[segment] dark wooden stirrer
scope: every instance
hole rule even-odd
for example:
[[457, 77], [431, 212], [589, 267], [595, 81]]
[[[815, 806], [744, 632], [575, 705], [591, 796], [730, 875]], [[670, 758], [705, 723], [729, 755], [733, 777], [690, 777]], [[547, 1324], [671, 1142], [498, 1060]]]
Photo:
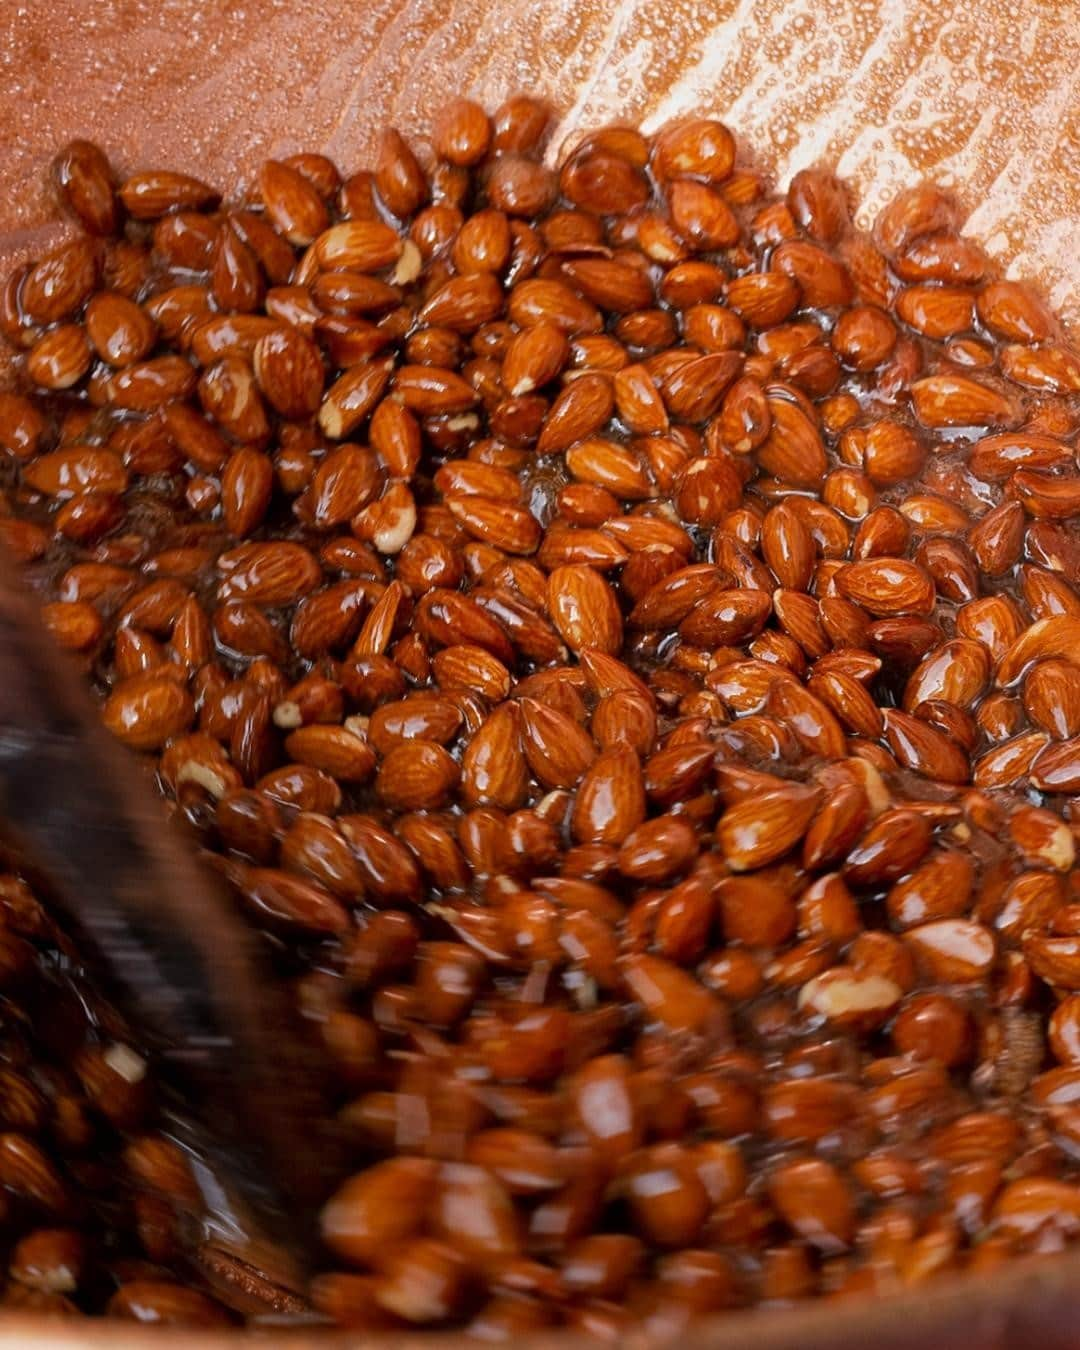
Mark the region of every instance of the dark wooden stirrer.
[[285, 1290], [299, 1290], [315, 1243], [315, 1215], [334, 1175], [336, 1150], [318, 1124], [326, 1118], [321, 1067], [256, 937], [243, 923], [217, 877], [196, 863], [194, 841], [185, 840], [123, 750], [101, 726], [88, 691], [46, 632], [9, 559], [0, 557], [0, 831], [56, 908], [109, 998], [134, 1027], [181, 1103], [168, 1124], [206, 1165], [195, 1167], [210, 1211], [202, 1237], [207, 1246], [236, 1256]]

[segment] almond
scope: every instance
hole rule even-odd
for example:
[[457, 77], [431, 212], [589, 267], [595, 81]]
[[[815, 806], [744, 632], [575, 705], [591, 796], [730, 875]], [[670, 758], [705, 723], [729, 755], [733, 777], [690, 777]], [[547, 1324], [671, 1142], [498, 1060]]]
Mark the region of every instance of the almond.
[[463, 717], [460, 709], [450, 697], [426, 692], [418, 692], [400, 700], [382, 703], [368, 719], [367, 736], [378, 753], [385, 756], [398, 744], [418, 740], [430, 741], [441, 744], [450, 744], [462, 729]]
[[911, 810], [894, 809], [881, 811], [856, 846], [848, 853], [843, 870], [845, 878], [851, 885], [874, 886], [893, 882], [912, 870], [927, 853], [931, 839], [931, 827], [923, 816]]
[[761, 546], [763, 556], [781, 587], [799, 591], [806, 590], [811, 579], [815, 555], [814, 543], [805, 525], [797, 513], [784, 503], [779, 503], [767, 512], [762, 523]]
[[968, 911], [974, 880], [974, 868], [970, 858], [957, 850], [938, 850], [933, 853], [907, 877], [892, 887], [886, 899], [887, 910], [891, 921], [897, 928], [908, 928], [941, 919], [961, 917]]
[[74, 651], [84, 650], [94, 645], [103, 634], [104, 624], [96, 609], [87, 602], [61, 602], [45, 604], [41, 609], [41, 617], [53, 640], [66, 649]]
[[250, 534], [262, 521], [268, 509], [273, 489], [273, 466], [267, 455], [251, 446], [242, 446], [230, 459], [222, 475], [221, 484], [223, 513], [230, 532], [240, 538]]
[[645, 818], [645, 795], [642, 771], [637, 754], [627, 746], [600, 753], [586, 772], [577, 790], [571, 820], [571, 828], [574, 838], [580, 843], [601, 843], [619, 845]]
[[997, 685], [1005, 687], [1015, 684], [1032, 662], [1050, 658], [1062, 660], [1080, 668], [1080, 618], [1069, 615], [1056, 615], [1035, 622], [1015, 639], [999, 659], [996, 674]]
[[284, 742], [286, 751], [295, 761], [320, 769], [342, 782], [361, 783], [367, 781], [375, 770], [376, 757], [367, 740], [345, 725], [335, 726], [312, 724], [291, 732]]
[[35, 323], [46, 325], [74, 316], [97, 286], [99, 266], [98, 247], [92, 239], [80, 238], [64, 244], [52, 251], [31, 267], [22, 286], [20, 301], [23, 312]]
[[829, 642], [821, 625], [819, 604], [813, 597], [800, 591], [778, 588], [772, 595], [773, 607], [781, 629], [813, 660], [823, 657], [829, 650]]
[[896, 311], [907, 324], [926, 337], [941, 340], [969, 330], [973, 325], [975, 297], [969, 289], [946, 286], [916, 286], [905, 287], [896, 298]]
[[847, 754], [847, 742], [842, 727], [828, 707], [811, 692], [794, 680], [776, 682], [770, 690], [766, 704], [767, 711], [790, 727], [798, 741], [809, 754], [825, 759], [841, 759]]
[[498, 279], [489, 272], [476, 272], [450, 278], [429, 298], [420, 311], [419, 317], [425, 323], [463, 333], [468, 333], [493, 320], [501, 313], [503, 305], [503, 291]]
[[1022, 346], [1007, 346], [1002, 350], [1000, 360], [1002, 372], [1015, 383], [1028, 388], [1064, 395], [1080, 390], [1080, 356], [1068, 348], [1055, 345], [1045, 345], [1037, 348]]
[[286, 605], [294, 603], [317, 586], [322, 580], [321, 570], [311, 553], [300, 545], [281, 541], [245, 544], [221, 554], [218, 560], [218, 568], [224, 575], [219, 591], [222, 599], [237, 598], [264, 605]]
[[[191, 354], [201, 366], [210, 366], [218, 359], [229, 356], [240, 357], [248, 361], [252, 359], [257, 342], [264, 336], [280, 331], [281, 325], [273, 319], [255, 313], [208, 318], [194, 326], [191, 337]], [[154, 301], [149, 301], [147, 307], [153, 313]]]
[[640, 364], [631, 364], [616, 373], [612, 382], [612, 390], [618, 415], [632, 433], [642, 435], [667, 432], [669, 424], [668, 413], [661, 394], [645, 366]]
[[900, 1001], [903, 991], [894, 981], [877, 974], [858, 971], [850, 967], [838, 966], [807, 982], [799, 991], [798, 1006], [803, 1013], [820, 1016], [837, 1027], [850, 1027], [863, 1031], [882, 1025]]
[[276, 160], [266, 160], [261, 167], [259, 175], [259, 192], [269, 218], [290, 243], [300, 247], [308, 247], [326, 230], [329, 223], [326, 207], [317, 191], [295, 168]]
[[81, 380], [90, 368], [92, 353], [83, 328], [76, 324], [62, 324], [51, 329], [32, 346], [26, 358], [26, 372], [37, 387], [52, 390], [70, 389]]
[[793, 848], [804, 835], [821, 801], [822, 795], [819, 789], [798, 783], [782, 783], [726, 809], [717, 827], [717, 842], [729, 866], [736, 871], [752, 870], [777, 860]]
[[661, 390], [666, 408], [673, 418], [689, 423], [705, 422], [720, 406], [725, 391], [742, 370], [743, 360], [741, 354], [733, 351], [722, 351], [702, 355], [680, 364], [672, 373], [661, 381]]
[[23, 470], [24, 481], [34, 490], [62, 500], [84, 492], [122, 493], [127, 486], [128, 475], [120, 458], [109, 450], [85, 445], [75, 445], [40, 456]]
[[995, 943], [992, 933], [980, 924], [961, 918], [950, 918], [927, 923], [909, 930], [904, 936], [913, 949], [916, 957], [933, 979], [945, 983], [970, 983], [983, 979], [995, 960]]
[[537, 441], [537, 451], [541, 454], [552, 454], [566, 449], [576, 442], [589, 438], [602, 429], [614, 411], [614, 398], [611, 380], [606, 375], [586, 373], [575, 379], [565, 387], [552, 404], [544, 426]]
[[1024, 953], [1034, 973], [1056, 989], [1074, 991], [1080, 988], [1080, 937], [1056, 937], [1033, 933], [1026, 936], [1024, 943]]
[[1029, 865], [1048, 867], [1063, 872], [1069, 872], [1075, 859], [1075, 841], [1070, 827], [1050, 811], [1040, 808], [1023, 806], [1010, 817], [1008, 828], [1012, 843]]
[[1047, 660], [1037, 664], [1030, 669], [1024, 681], [1024, 705], [1030, 719], [1055, 737], [1066, 739], [1080, 734], [1080, 669], [1062, 660]]
[[128, 178], [119, 189], [119, 197], [130, 215], [137, 220], [153, 219], [175, 210], [200, 210], [213, 208], [219, 202], [219, 195], [215, 190], [193, 177], [163, 170], [156, 170], [135, 174]]
[[791, 679], [790, 672], [771, 663], [757, 660], [731, 662], [720, 666], [709, 673], [707, 680], [709, 688], [715, 692], [732, 711], [739, 713], [755, 713], [761, 710], [774, 683], [786, 678]]
[[[544, 386], [557, 377], [564, 367], [569, 357], [569, 344], [564, 333], [553, 324], [540, 323], [517, 334], [510, 343], [503, 360], [502, 384], [511, 397], [520, 397]], [[551, 425], [550, 412], [540, 437], [548, 436]], [[566, 392], [575, 387], [571, 384]]]
[[394, 374], [393, 394], [405, 407], [422, 416], [434, 416], [466, 412], [478, 402], [478, 396], [467, 382], [451, 371], [427, 366], [405, 365]]
[[96, 144], [86, 140], [77, 139], [69, 142], [59, 151], [52, 163], [52, 175], [64, 201], [91, 234], [106, 236], [116, 233], [122, 212], [115, 194], [113, 174], [108, 159]]
[[393, 1245], [408, 1239], [420, 1231], [424, 1222], [424, 1213], [430, 1202], [437, 1172], [437, 1164], [429, 1159], [399, 1157], [380, 1162], [353, 1176], [331, 1197], [322, 1210], [320, 1224], [323, 1239], [335, 1254], [347, 1261], [362, 1265], [377, 1265]]
[[319, 425], [326, 434], [335, 439], [344, 439], [371, 414], [389, 382], [393, 366], [392, 359], [381, 359], [362, 362], [353, 366], [342, 374], [327, 392], [318, 413]]
[[981, 789], [1000, 787], [1023, 780], [1031, 771], [1036, 760], [1050, 741], [1044, 732], [1016, 736], [989, 750], [973, 763], [972, 782]]
[[112, 691], [105, 703], [102, 716], [106, 727], [129, 747], [138, 750], [160, 750], [172, 738], [187, 730], [196, 716], [194, 703], [184, 687], [166, 674], [152, 671], [126, 679]]
[[897, 759], [903, 766], [934, 780], [951, 783], [962, 783], [968, 780], [970, 772], [967, 756], [959, 746], [942, 732], [928, 723], [895, 709], [885, 709], [883, 713], [886, 739]]
[[696, 564], [689, 567], [678, 568], [649, 587], [637, 601], [628, 619], [630, 626], [651, 630], [670, 628], [682, 621], [702, 598], [716, 588], [720, 573], [713, 564]]
[[903, 709], [910, 713], [921, 703], [929, 699], [941, 699], [961, 707], [970, 707], [986, 689], [990, 675], [990, 659], [983, 644], [966, 638], [957, 638], [947, 642], [926, 656], [909, 678], [904, 690]]
[[730, 458], [723, 453], [691, 459], [680, 472], [677, 479], [675, 501], [680, 516], [686, 521], [703, 526], [717, 526], [741, 501], [742, 483], [739, 474]]
[[592, 568], [578, 565], [555, 568], [548, 579], [548, 604], [553, 623], [568, 646], [577, 653], [587, 649], [613, 654], [621, 649], [623, 628], [621, 613], [614, 593], [606, 581]]
[[463, 641], [479, 646], [489, 651], [505, 664], [510, 665], [514, 660], [514, 652], [503, 627], [486, 613], [474, 600], [457, 592], [438, 587], [426, 593], [417, 607], [417, 619], [422, 632], [442, 645], [451, 646]]
[[850, 304], [853, 293], [853, 285], [846, 267], [815, 244], [799, 240], [783, 242], [773, 253], [771, 266], [793, 278], [801, 288], [803, 304], [812, 307], [825, 307]]
[[780, 480], [798, 487], [815, 489], [820, 486], [828, 467], [824, 445], [818, 428], [799, 404], [781, 397], [768, 397], [771, 427], [757, 453], [759, 465]]
[[298, 331], [289, 329], [267, 334], [257, 341], [253, 354], [253, 369], [260, 389], [272, 406], [284, 417], [296, 419], [307, 418], [319, 409], [325, 376], [321, 356], [313, 341]]
[[319, 234], [314, 243], [315, 253], [320, 265], [327, 270], [338, 268], [353, 270], [360, 273], [373, 273], [391, 266], [402, 257], [403, 242], [390, 227], [376, 220], [353, 219], [333, 226]]
[[1000, 392], [965, 376], [951, 375], [932, 375], [915, 382], [910, 389], [914, 412], [922, 424], [932, 429], [977, 426], [1012, 426], [1019, 420], [1019, 413], [1013, 402]]
[[301, 601], [295, 612], [290, 630], [290, 642], [300, 655], [310, 659], [347, 644], [359, 627], [364, 607], [369, 601], [369, 583], [345, 581], [323, 589]]
[[482, 496], [471, 494], [447, 497], [446, 503], [455, 518], [469, 534], [507, 553], [526, 555], [535, 552], [542, 534], [540, 525], [527, 509]]
[[769, 1177], [769, 1196], [779, 1217], [795, 1235], [827, 1255], [835, 1255], [845, 1250], [853, 1238], [856, 1222], [855, 1201], [841, 1173], [828, 1162], [808, 1158], [784, 1162]]
[[[1080, 475], [1055, 475], [1048, 472], [1024, 468], [1014, 472], [1009, 482], [1008, 491], [1015, 496], [1029, 516], [1054, 520], [1064, 520], [1074, 517], [1080, 509]], [[1019, 558], [1020, 548], [1013, 547], [1013, 562]]]
[[577, 295], [569, 286], [559, 280], [534, 278], [518, 282], [509, 294], [508, 317], [521, 328], [528, 328], [541, 323], [551, 324], [569, 337], [600, 332], [604, 326], [600, 312], [593, 304]]
[[726, 299], [728, 306], [753, 327], [768, 329], [783, 322], [798, 305], [801, 293], [799, 285], [792, 277], [779, 270], [736, 277], [727, 286]]
[[665, 959], [643, 954], [627, 956], [622, 963], [621, 973], [631, 996], [642, 1005], [650, 1019], [661, 1023], [670, 1031], [702, 1031], [712, 1022], [722, 1022], [723, 1006], [717, 998], [695, 980], [693, 976]]
[[432, 660], [434, 673], [440, 687], [445, 690], [464, 689], [473, 691], [493, 703], [501, 702], [510, 693], [511, 675], [505, 665], [483, 648], [466, 644], [460, 644], [437, 651]]
[[1070, 447], [1063, 441], [1048, 435], [1021, 430], [984, 436], [974, 444], [968, 463], [971, 472], [984, 481], [1004, 482], [1019, 468], [1052, 469], [1072, 464], [1074, 457]]
[[930, 614], [934, 609], [935, 593], [933, 581], [924, 569], [902, 558], [877, 557], [843, 566], [835, 575], [835, 585], [842, 594], [873, 615], [884, 616], [903, 614]]
[[668, 189], [668, 199], [672, 224], [688, 244], [699, 251], [713, 251], [729, 247], [738, 242], [740, 230], [737, 219], [721, 194], [704, 184], [681, 179], [671, 183]]
[[578, 441], [567, 449], [565, 456], [566, 466], [575, 479], [607, 489], [618, 497], [639, 500], [652, 496], [654, 491], [647, 472], [639, 456], [633, 448], [600, 438], [590, 437]]
[[[845, 855], [862, 835], [870, 820], [871, 813], [868, 795], [860, 783], [852, 781], [831, 788], [825, 801], [807, 829], [803, 844], [803, 861], [806, 868], [814, 869], [833, 863]], [[836, 883], [843, 885], [838, 877]]]
[[522, 751], [522, 714], [515, 703], [503, 703], [490, 713], [482, 726], [470, 740], [461, 761], [461, 788], [463, 800], [470, 806], [493, 806], [505, 810], [514, 810], [524, 802], [528, 788], [527, 766]]
[[613, 259], [583, 257], [570, 260], [563, 264], [563, 271], [578, 291], [594, 304], [615, 313], [626, 313], [647, 308], [654, 302], [653, 289], [647, 271]]
[[520, 704], [522, 719], [522, 742], [529, 767], [546, 788], [574, 788], [597, 757], [597, 749], [588, 735], [578, 723], [561, 711], [530, 698], [523, 698]]
[[390, 809], [406, 811], [432, 809], [444, 805], [459, 781], [461, 769], [442, 746], [426, 741], [402, 742], [390, 750], [379, 767], [375, 787], [381, 800]]
[[829, 708], [852, 732], [872, 740], [880, 739], [884, 726], [881, 711], [868, 692], [858, 680], [841, 670], [821, 671], [819, 662], [806, 688]]
[[679, 635], [693, 645], [707, 647], [738, 644], [761, 632], [772, 609], [772, 599], [765, 591], [713, 589], [702, 598], [691, 613], [679, 625]]

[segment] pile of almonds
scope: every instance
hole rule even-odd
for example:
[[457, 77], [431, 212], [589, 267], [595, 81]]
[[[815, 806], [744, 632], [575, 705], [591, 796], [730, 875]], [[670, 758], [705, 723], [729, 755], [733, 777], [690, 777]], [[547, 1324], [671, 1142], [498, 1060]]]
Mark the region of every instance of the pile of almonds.
[[[45, 621], [100, 695], [106, 726], [155, 765], [161, 789], [196, 829], [335, 1060], [355, 1169], [322, 1212], [327, 1264], [309, 1291], [315, 1312], [350, 1327], [461, 1326], [488, 1340], [559, 1324], [613, 1339], [632, 1324], [671, 1334], [703, 1312], [857, 1291], [880, 1292], [1062, 1246], [1080, 1235], [1080, 532], [1080, 360], [1031, 289], [996, 277], [949, 195], [928, 186], [900, 194], [868, 234], [853, 229], [843, 185], [815, 168], [771, 196], [720, 123], [695, 117], [649, 137], [619, 126], [584, 137], [554, 171], [542, 159], [546, 109], [521, 96], [494, 113], [455, 99], [421, 149], [386, 130], [374, 169], [346, 176], [317, 153], [270, 161], [235, 205], [198, 179], [159, 170], [118, 178], [97, 146], [74, 141], [54, 161], [55, 183], [84, 233], [10, 277], [0, 296], [0, 331], [23, 355], [24, 391], [0, 395], [4, 539], [40, 596]], [[121, 1309], [150, 1321], [202, 1320], [215, 1308], [169, 1265], [167, 1188], [158, 1183], [148, 1259], [160, 1268]], [[66, 1304], [91, 1307], [76, 1278]]]

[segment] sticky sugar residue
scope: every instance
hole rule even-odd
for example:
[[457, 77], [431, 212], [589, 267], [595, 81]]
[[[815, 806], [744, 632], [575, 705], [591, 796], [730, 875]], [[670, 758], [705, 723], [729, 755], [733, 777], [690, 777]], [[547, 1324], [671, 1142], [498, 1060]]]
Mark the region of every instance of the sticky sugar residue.
[[488, 106], [521, 89], [547, 96], [559, 114], [553, 148], [575, 130], [615, 118], [654, 127], [691, 109], [718, 115], [733, 125], [748, 155], [782, 182], [807, 163], [829, 162], [856, 186], [862, 224], [901, 187], [927, 175], [955, 186], [971, 213], [967, 226], [1013, 274], [1037, 277], [1068, 320], [1080, 320], [1080, 35], [1072, 5], [1034, 0], [982, 0], [940, 0], [932, 6], [896, 0], [675, 0], [528, 0], [509, 9], [478, 0], [381, 0], [346, 8], [332, 0], [102, 0], [88, 11], [80, 0], [37, 0], [0, 10], [0, 120], [8, 133], [0, 170], [0, 269], [45, 249], [62, 231], [43, 177], [52, 149], [73, 135], [91, 135], [124, 167], [167, 165], [225, 183], [243, 183], [263, 156], [322, 146], [347, 170], [369, 161], [376, 129], [390, 120], [423, 137], [432, 110], [452, 92], [472, 93]]

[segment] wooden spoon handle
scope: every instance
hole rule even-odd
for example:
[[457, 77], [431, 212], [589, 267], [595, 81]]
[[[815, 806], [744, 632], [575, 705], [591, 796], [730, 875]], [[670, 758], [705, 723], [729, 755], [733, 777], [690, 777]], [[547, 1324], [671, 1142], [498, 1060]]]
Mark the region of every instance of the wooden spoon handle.
[[315, 1208], [332, 1181], [334, 1148], [316, 1126], [325, 1117], [320, 1066], [266, 958], [216, 877], [196, 864], [194, 840], [185, 840], [123, 750], [101, 726], [88, 692], [48, 637], [9, 562], [0, 559], [0, 827], [59, 911], [109, 996], [145, 1039], [168, 1084], [174, 1084], [193, 1108], [212, 1173], [232, 1193], [233, 1227], [253, 1227], [287, 1258], [270, 1277], [294, 1287], [313, 1245]]

